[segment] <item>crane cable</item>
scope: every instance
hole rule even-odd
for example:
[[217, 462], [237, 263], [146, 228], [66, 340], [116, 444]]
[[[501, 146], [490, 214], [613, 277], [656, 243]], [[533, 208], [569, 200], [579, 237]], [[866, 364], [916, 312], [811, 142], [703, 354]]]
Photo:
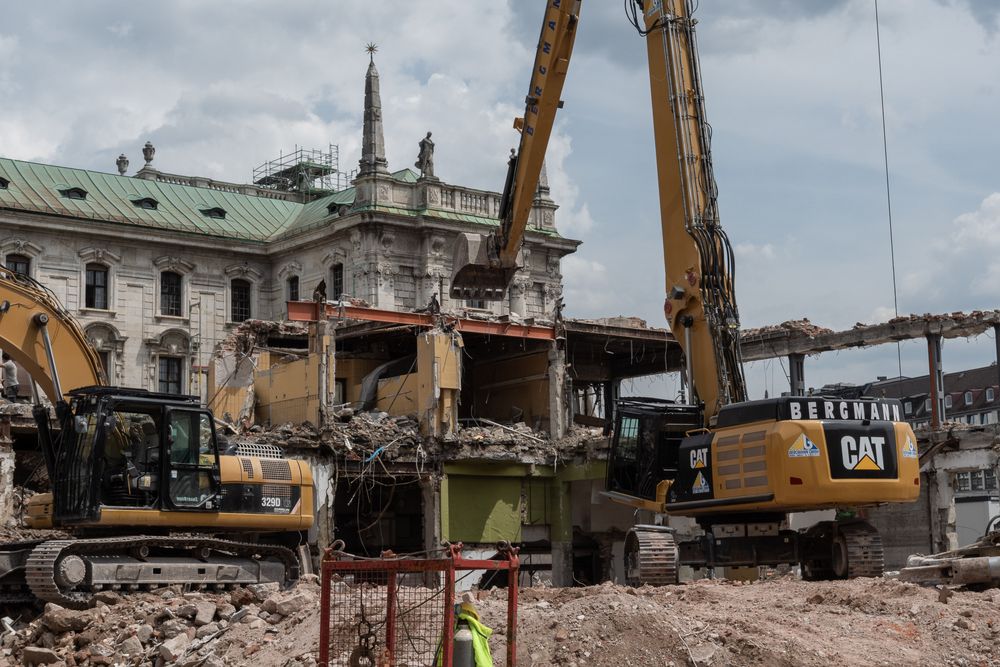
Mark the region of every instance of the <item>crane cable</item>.
[[[874, 0], [874, 5], [880, 96], [884, 164], [890, 252], [894, 310], [894, 317], [899, 317], [893, 226], [892, 218], [891, 197], [887, 148], [886, 116], [885, 109], [879, 22], [878, 7], [878, 0]], [[896, 340], [897, 348], [898, 377], [901, 382], [902, 376], [901, 351], [901, 342]]]

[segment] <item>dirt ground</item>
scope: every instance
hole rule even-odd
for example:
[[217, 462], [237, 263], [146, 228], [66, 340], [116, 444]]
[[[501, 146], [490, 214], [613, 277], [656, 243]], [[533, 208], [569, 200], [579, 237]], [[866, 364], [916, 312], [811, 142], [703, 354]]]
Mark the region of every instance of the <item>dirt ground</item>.
[[[888, 579], [861, 579], [847, 582], [807, 583], [790, 576], [761, 582], [702, 581], [671, 587], [634, 589], [610, 584], [574, 589], [533, 588], [521, 590], [517, 645], [519, 665], [700, 666], [954, 665], [959, 666], [1000, 665], [1000, 590], [944, 592]], [[0, 640], [0, 665], [24, 665], [39, 657], [58, 665], [181, 665], [191, 667], [252, 664], [256, 667], [314, 666], [319, 638], [319, 585], [312, 579], [284, 593], [265, 588], [224, 593], [185, 593], [174, 590], [135, 594], [124, 600], [108, 593], [99, 608], [78, 613], [53, 607], [30, 621], [24, 617]], [[503, 665], [506, 648], [506, 591], [479, 592], [477, 605], [484, 622], [497, 630], [490, 642], [496, 665]]]

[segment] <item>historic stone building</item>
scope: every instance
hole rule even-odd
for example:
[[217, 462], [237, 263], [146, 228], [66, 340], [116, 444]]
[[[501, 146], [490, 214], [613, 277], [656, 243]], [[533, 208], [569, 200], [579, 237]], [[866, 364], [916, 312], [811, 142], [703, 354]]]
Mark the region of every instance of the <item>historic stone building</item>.
[[557, 208], [544, 181], [538, 191], [524, 247], [525, 268], [516, 279], [505, 302], [451, 303], [448, 298], [452, 245], [458, 232], [486, 232], [497, 223], [499, 194], [445, 183], [434, 176], [431, 136], [421, 143], [420, 175], [409, 168], [391, 172], [385, 158], [378, 73], [372, 61], [366, 76], [362, 158], [353, 181], [329, 188], [332, 163], [314, 159], [317, 151], [299, 151], [254, 177], [254, 184], [238, 184], [161, 172], [153, 166], [155, 150], [148, 142], [143, 151], [145, 165], [132, 177], [126, 177], [128, 158], [118, 158], [118, 175], [0, 158], [0, 259], [6, 267], [28, 275], [48, 287], [82, 323], [105, 364], [111, 383], [205, 396], [207, 365], [213, 351], [234, 324], [249, 318], [282, 319], [286, 300], [311, 299], [322, 280], [326, 299], [355, 298], [380, 308], [411, 309], [422, 307], [437, 293], [444, 309], [463, 308], [526, 318], [549, 318], [561, 293], [560, 260], [580, 243], [558, 235], [553, 217]]

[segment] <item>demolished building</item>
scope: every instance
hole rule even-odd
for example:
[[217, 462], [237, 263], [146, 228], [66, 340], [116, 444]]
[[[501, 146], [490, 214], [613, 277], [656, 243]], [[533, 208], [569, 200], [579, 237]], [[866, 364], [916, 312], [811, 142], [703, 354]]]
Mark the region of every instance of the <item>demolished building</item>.
[[388, 548], [397, 553], [433, 551], [444, 541], [461, 541], [469, 548], [492, 554], [501, 539], [522, 545], [526, 572], [561, 585], [619, 579], [625, 531], [632, 525], [634, 510], [603, 499], [608, 442], [603, 426], [624, 380], [680, 369], [680, 348], [667, 332], [633, 319], [516, 323], [507, 318], [470, 317], [468, 312], [432, 314], [382, 310], [334, 303], [290, 302], [289, 315], [302, 323], [247, 322], [240, 326], [214, 356], [210, 372], [214, 413], [230, 423], [241, 441], [277, 444], [312, 461], [318, 497], [316, 537], [319, 545], [342, 539], [350, 550], [374, 555]]

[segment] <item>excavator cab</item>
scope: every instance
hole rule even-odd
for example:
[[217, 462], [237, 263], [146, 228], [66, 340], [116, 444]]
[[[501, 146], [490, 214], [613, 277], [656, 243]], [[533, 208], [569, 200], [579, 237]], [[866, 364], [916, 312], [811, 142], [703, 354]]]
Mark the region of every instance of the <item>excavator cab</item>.
[[658, 482], [676, 479], [679, 468], [679, 458], [682, 441], [689, 431], [700, 428], [703, 422], [702, 406], [682, 404], [667, 400], [652, 398], [629, 397], [619, 399], [616, 404], [613, 435], [607, 470], [606, 489], [611, 493], [644, 501], [655, 501]]
[[143, 390], [108, 387], [86, 387], [69, 392], [70, 401], [57, 436], [45, 428], [42, 445], [52, 462], [53, 483], [60, 489], [54, 500], [52, 520], [55, 525], [100, 523], [102, 507], [185, 511], [216, 511], [220, 482], [218, 451], [211, 412], [200, 408], [197, 397], [160, 394]]

